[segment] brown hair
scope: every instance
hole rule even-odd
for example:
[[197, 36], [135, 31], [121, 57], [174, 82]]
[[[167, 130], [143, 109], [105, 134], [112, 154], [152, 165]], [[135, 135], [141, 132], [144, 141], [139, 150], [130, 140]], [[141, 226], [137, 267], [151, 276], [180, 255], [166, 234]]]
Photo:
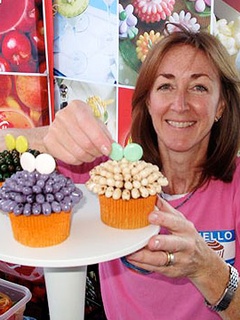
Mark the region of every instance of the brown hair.
[[221, 98], [225, 105], [225, 109], [221, 119], [212, 126], [206, 162], [202, 164], [202, 183], [211, 177], [227, 182], [231, 181], [235, 167], [235, 159], [239, 148], [240, 136], [240, 83], [239, 76], [224, 46], [212, 35], [204, 31], [196, 33], [190, 31], [180, 26], [180, 29], [166, 36], [156, 44], [151, 49], [141, 67], [132, 100], [132, 118], [131, 135], [132, 141], [138, 143], [143, 147], [144, 155], [144, 160], [156, 164], [161, 168], [162, 165], [158, 147], [157, 135], [154, 129], [150, 115], [147, 106], [147, 101], [154, 82], [155, 80], [158, 68], [167, 52], [174, 46], [186, 44], [203, 51], [214, 65], [219, 75], [221, 87]]

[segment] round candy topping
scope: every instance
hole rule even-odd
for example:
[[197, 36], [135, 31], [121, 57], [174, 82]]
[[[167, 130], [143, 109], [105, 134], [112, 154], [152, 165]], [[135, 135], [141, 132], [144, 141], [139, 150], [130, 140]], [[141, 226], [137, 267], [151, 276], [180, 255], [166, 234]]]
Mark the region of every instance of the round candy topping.
[[120, 160], [123, 158], [123, 147], [119, 144], [115, 142], [113, 143], [112, 144], [112, 149], [109, 157], [113, 160], [119, 161]]
[[8, 133], [5, 137], [5, 144], [8, 150], [12, 150], [15, 149], [16, 145], [15, 139], [13, 135], [9, 134]]
[[126, 20], [127, 16], [126, 10], [125, 12], [124, 10], [120, 12], [119, 15], [119, 20], [123, 21]]
[[[39, 172], [41, 174], [46, 174], [46, 175], [51, 173], [55, 170], [56, 166], [56, 163], [54, 159], [51, 155], [46, 153], [40, 154], [35, 157], [32, 153], [28, 152], [24, 152], [21, 156], [20, 159], [20, 163], [22, 168], [27, 171], [31, 173], [35, 170]], [[40, 182], [41, 180], [37, 181]]]
[[25, 152], [21, 155], [20, 160], [21, 168], [22, 166], [23, 170], [27, 170], [28, 172], [32, 172], [34, 171], [36, 166], [35, 161], [36, 163], [36, 157], [35, 159], [34, 155], [29, 152]]
[[112, 145], [112, 149], [109, 157], [113, 160], [118, 161], [119, 161], [124, 157], [129, 161], [133, 162], [141, 159], [143, 154], [143, 150], [141, 146], [139, 144], [135, 143], [130, 143], [124, 148], [119, 144], [115, 142]]
[[48, 174], [52, 173], [55, 169], [56, 167], [56, 163], [54, 159], [51, 155], [46, 153], [42, 153], [36, 157], [36, 169], [39, 173], [44, 174]]
[[19, 153], [22, 153], [27, 151], [28, 147], [28, 142], [26, 138], [27, 137], [22, 136], [18, 136], [16, 139], [16, 148]]
[[124, 149], [124, 156], [127, 160], [132, 162], [137, 161], [141, 159], [143, 154], [143, 150], [141, 146], [139, 144], [133, 143], [129, 143]]

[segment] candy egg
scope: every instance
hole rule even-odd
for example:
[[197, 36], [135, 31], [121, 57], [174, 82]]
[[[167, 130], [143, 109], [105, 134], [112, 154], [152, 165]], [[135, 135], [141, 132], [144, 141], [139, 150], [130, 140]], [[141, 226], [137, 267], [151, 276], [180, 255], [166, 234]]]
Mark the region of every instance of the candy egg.
[[42, 174], [48, 174], [52, 173], [55, 169], [56, 167], [56, 163], [54, 159], [51, 155], [46, 153], [42, 153], [36, 157], [36, 162], [35, 166], [37, 171]]
[[35, 159], [34, 155], [29, 152], [25, 152], [21, 155], [20, 160], [21, 168], [22, 166], [23, 170], [27, 170], [29, 172], [33, 172], [35, 169]]
[[5, 137], [5, 144], [8, 150], [12, 150], [15, 149], [16, 145], [16, 142], [14, 136], [10, 134], [7, 134]]
[[134, 162], [132, 161], [137, 161], [141, 159], [143, 154], [143, 150], [141, 146], [139, 144], [133, 143], [129, 143], [124, 149], [124, 157], [129, 161]]
[[16, 139], [16, 148], [18, 152], [22, 153], [27, 151], [28, 147], [28, 143], [27, 139], [23, 136], [18, 136]]
[[203, 0], [196, 0], [195, 5], [195, 10], [198, 12], [203, 12], [205, 10], [206, 6], [205, 1]]
[[113, 143], [112, 144], [112, 149], [110, 154], [109, 157], [113, 160], [119, 161], [120, 160], [123, 158], [123, 147], [119, 144], [115, 142]]

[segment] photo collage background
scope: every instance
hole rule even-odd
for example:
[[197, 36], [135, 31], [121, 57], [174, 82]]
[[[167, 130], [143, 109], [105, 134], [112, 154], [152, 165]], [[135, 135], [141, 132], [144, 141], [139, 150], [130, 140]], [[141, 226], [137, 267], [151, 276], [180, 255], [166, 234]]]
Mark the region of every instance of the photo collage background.
[[[237, 65], [240, 65], [240, 10], [233, 0], [171, 0], [154, 1], [134, 0], [77, 0], [73, 2], [62, 0], [28, 0], [20, 1], [8, 0], [0, 4], [0, 128], [15, 127], [30, 127], [46, 125], [50, 123], [59, 109], [64, 108], [72, 99], [80, 99], [86, 102], [93, 111], [95, 116], [101, 119], [107, 126], [114, 139], [123, 145], [127, 143], [129, 138], [128, 132], [131, 120], [131, 99], [140, 67], [151, 47], [165, 36], [164, 29], [167, 21], [180, 23], [196, 31], [204, 29], [218, 37], [228, 50]], [[9, 48], [8, 44], [14, 40], [16, 44], [14, 48]], [[14, 5], [14, 14], [10, 9]]]

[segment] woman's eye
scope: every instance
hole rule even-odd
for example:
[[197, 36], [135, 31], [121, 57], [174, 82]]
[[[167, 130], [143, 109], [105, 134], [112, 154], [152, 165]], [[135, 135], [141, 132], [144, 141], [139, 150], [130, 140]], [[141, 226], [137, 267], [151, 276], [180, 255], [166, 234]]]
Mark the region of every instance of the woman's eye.
[[196, 85], [194, 88], [194, 90], [202, 92], [208, 91], [206, 87], [202, 85]]
[[158, 86], [158, 90], [169, 90], [171, 87], [171, 85], [166, 83], [167, 84], [163, 84]]

